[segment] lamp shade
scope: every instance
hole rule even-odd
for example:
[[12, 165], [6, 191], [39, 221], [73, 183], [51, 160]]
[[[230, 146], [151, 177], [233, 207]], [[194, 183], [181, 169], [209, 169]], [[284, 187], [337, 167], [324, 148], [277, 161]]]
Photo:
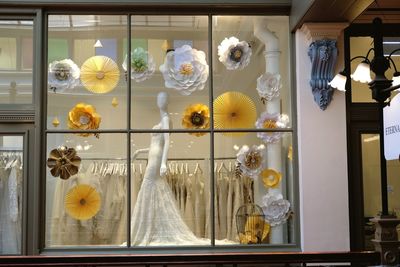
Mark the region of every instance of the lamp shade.
[[346, 91], [345, 87], [347, 78], [343, 72], [339, 72], [341, 73], [336, 74], [334, 78], [328, 83], [331, 87], [341, 91]]
[[370, 66], [368, 62], [366, 61], [362, 61], [357, 67], [355, 71], [351, 76], [351, 78], [355, 81], [357, 81], [363, 83], [368, 83], [372, 81], [370, 74]]
[[[400, 72], [395, 72], [393, 75], [392, 82], [392, 86], [400, 85]], [[395, 90], [398, 91], [400, 91], [400, 89]]]

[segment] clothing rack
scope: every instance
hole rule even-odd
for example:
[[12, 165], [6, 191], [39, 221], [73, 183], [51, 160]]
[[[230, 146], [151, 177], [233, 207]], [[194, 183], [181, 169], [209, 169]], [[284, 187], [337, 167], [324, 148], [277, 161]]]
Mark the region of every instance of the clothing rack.
[[21, 149], [0, 149], [0, 153], [15, 152], [21, 152], [22, 154], [23, 150]]
[[[209, 158], [168, 158], [168, 161], [188, 161], [205, 160], [209, 160]], [[81, 160], [101, 160], [105, 161], [118, 160], [127, 160], [127, 158], [101, 158], [91, 157], [89, 158], [81, 158]], [[214, 160], [232, 160], [237, 158], [235, 157], [217, 157], [219, 158], [214, 158]], [[145, 158], [137, 158], [133, 160], [141, 160], [146, 161], [149, 159]], [[1, 149], [0, 151], [1, 153]]]

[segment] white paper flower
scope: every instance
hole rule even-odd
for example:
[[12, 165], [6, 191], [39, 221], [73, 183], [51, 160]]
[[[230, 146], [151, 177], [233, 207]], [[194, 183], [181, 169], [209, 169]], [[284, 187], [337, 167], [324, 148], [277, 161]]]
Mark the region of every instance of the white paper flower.
[[[150, 78], [154, 73], [156, 65], [152, 56], [149, 52], [140, 47], [134, 49], [131, 53], [131, 79], [136, 81], [137, 82], [141, 82]], [[122, 65], [122, 66], [126, 73], [127, 69], [127, 55]]]
[[[256, 128], [259, 129], [280, 129], [287, 128], [289, 124], [289, 119], [287, 115], [286, 114], [282, 114], [276, 113], [271, 114], [266, 111], [264, 111], [257, 120], [255, 124]], [[274, 143], [278, 142], [283, 135], [285, 133], [281, 132], [258, 132], [257, 137], [261, 139], [266, 143]]]
[[268, 72], [258, 77], [257, 82], [257, 91], [263, 103], [265, 104], [265, 101], [271, 101], [271, 100], [280, 96], [280, 90], [282, 86], [280, 74], [272, 74]]
[[79, 84], [80, 70], [78, 66], [70, 59], [66, 59], [59, 61], [54, 61], [49, 64], [48, 73], [48, 82], [50, 89], [56, 92], [61, 92], [65, 90], [73, 88]]
[[205, 56], [205, 52], [197, 50], [188, 45], [183, 45], [183, 46], [167, 53], [163, 64], [159, 68], [163, 75], [166, 87], [176, 89], [181, 95], [189, 95], [197, 90], [203, 90], [209, 75], [209, 68]]
[[236, 156], [237, 156], [237, 160], [238, 164], [240, 170], [243, 175], [248, 176], [252, 178], [255, 178], [260, 174], [263, 167], [263, 159], [265, 147], [264, 145], [254, 145], [251, 147], [244, 145], [238, 152]]
[[277, 226], [283, 223], [287, 220], [290, 215], [290, 202], [283, 198], [282, 194], [278, 193], [274, 191], [270, 191], [262, 198], [263, 206], [262, 208], [264, 213], [265, 219], [271, 226]]
[[229, 39], [225, 38], [218, 47], [218, 51], [219, 61], [225, 65], [228, 70], [235, 70], [239, 69], [239, 70], [244, 68], [249, 64], [251, 55], [252, 55], [252, 50], [249, 44], [245, 41], [240, 41], [235, 37], [230, 37]]

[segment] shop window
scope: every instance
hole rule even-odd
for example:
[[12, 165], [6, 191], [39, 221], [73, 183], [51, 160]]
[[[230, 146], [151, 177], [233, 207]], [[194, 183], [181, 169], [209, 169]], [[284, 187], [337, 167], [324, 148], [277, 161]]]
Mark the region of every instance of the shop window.
[[[215, 16], [177, 16], [63, 15], [61, 24], [58, 15], [49, 15], [48, 42], [49, 67], [48, 78], [46, 146], [47, 163], [43, 163], [46, 173], [46, 248], [61, 248], [93, 246], [124, 248], [155, 247], [246, 247], [271, 246], [294, 247], [298, 242], [297, 228], [299, 215], [295, 195], [296, 184], [293, 171], [293, 131], [292, 126], [289, 53], [288, 17]], [[53, 42], [61, 33], [73, 46], [70, 53], [57, 55], [53, 52], [60, 43]]]

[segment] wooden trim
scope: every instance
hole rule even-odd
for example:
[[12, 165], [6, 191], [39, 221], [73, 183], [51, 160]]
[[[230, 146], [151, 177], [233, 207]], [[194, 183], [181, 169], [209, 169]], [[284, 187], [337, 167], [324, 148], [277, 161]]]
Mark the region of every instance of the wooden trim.
[[366, 251], [361, 252], [337, 252], [315, 253], [253, 253], [249, 252], [245, 253], [218, 253], [196, 254], [164, 254], [142, 255], [133, 254], [131, 255], [102, 255], [46, 256], [0, 256], [0, 266], [111, 266], [130, 266], [152, 264], [162, 264], [166, 265], [181, 264], [258, 264], [307, 263], [351, 263], [373, 265], [379, 264], [380, 256], [379, 252]]

